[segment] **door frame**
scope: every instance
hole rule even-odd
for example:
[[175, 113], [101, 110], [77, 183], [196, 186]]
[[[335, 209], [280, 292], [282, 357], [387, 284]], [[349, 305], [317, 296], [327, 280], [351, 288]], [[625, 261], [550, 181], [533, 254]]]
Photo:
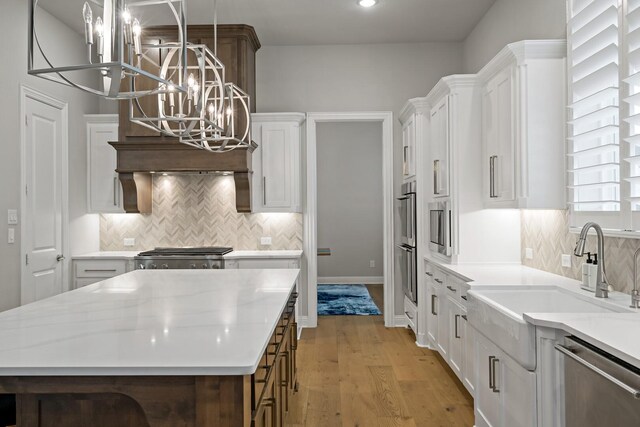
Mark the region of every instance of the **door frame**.
[[26, 211], [27, 197], [26, 190], [26, 142], [27, 136], [25, 131], [26, 119], [26, 105], [27, 99], [38, 101], [59, 110], [62, 118], [61, 129], [62, 138], [60, 146], [62, 161], [60, 166], [62, 175], [62, 190], [61, 194], [62, 200], [62, 228], [61, 232], [62, 238], [62, 252], [65, 256], [61, 268], [62, 292], [69, 291], [69, 265], [70, 261], [69, 250], [69, 219], [68, 186], [68, 142], [69, 136], [68, 103], [55, 98], [42, 92], [22, 84], [20, 90], [20, 201], [20, 258], [21, 270], [20, 289], [21, 293], [20, 300], [24, 305], [24, 299], [27, 273], [27, 267], [25, 262], [26, 250], [26, 243], [30, 235], [30, 231], [26, 223]]
[[384, 323], [386, 327], [395, 327], [394, 244], [393, 185], [393, 112], [329, 112], [307, 113], [306, 128], [306, 188], [305, 205], [303, 211], [304, 234], [303, 241], [304, 252], [307, 260], [307, 296], [308, 310], [305, 327], [317, 327], [317, 136], [316, 127], [317, 123], [370, 122], [382, 122], [382, 146], [383, 208], [383, 247], [384, 307]]

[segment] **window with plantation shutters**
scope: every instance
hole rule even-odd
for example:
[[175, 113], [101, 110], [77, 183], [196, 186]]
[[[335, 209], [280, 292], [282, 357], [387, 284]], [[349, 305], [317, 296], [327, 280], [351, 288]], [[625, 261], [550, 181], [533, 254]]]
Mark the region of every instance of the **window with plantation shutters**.
[[625, 18], [625, 44], [627, 71], [624, 81], [626, 85], [626, 93], [625, 102], [628, 106], [625, 121], [628, 125], [628, 133], [624, 139], [627, 144], [627, 148], [625, 160], [628, 164], [628, 176], [625, 180], [629, 182], [629, 194], [630, 210], [635, 211], [640, 211], [640, 0], [628, 0], [626, 4]]
[[579, 217], [589, 213], [593, 217], [595, 212], [610, 213], [619, 212], [621, 208], [621, 199], [619, 103], [619, 0], [574, 0], [570, 2], [570, 14], [568, 28], [569, 55], [568, 64], [570, 94], [569, 105], [569, 175], [568, 179], [572, 212]]

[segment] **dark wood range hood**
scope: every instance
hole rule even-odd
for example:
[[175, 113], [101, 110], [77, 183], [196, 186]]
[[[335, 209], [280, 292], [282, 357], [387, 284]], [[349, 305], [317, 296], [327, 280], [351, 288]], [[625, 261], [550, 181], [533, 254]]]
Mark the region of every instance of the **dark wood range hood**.
[[126, 213], [151, 213], [152, 205], [152, 173], [232, 172], [234, 177], [236, 193], [236, 210], [241, 213], [251, 213], [252, 149], [240, 148], [224, 153], [213, 153], [193, 148], [175, 141], [130, 141], [109, 143], [117, 150], [117, 171], [123, 190], [123, 204]]
[[[152, 179], [153, 173], [197, 173], [228, 172], [234, 175], [236, 194], [236, 210], [241, 213], [251, 213], [251, 205], [252, 153], [255, 147], [239, 149], [224, 153], [213, 153], [195, 148], [179, 143], [176, 139], [164, 137], [157, 133], [148, 129], [134, 124], [129, 121], [127, 101], [121, 101], [120, 106], [119, 133], [119, 141], [110, 143], [117, 152], [117, 171], [123, 190], [123, 205], [126, 213], [151, 213], [153, 202]], [[253, 27], [245, 25], [218, 25], [218, 57], [225, 66], [225, 81], [236, 83], [251, 96], [252, 112], [255, 112], [255, 53], [261, 47]], [[192, 25], [188, 27], [188, 41], [197, 44], [204, 44], [214, 51], [213, 26]], [[143, 43], [155, 43], [170, 39], [170, 35], [175, 34], [175, 28], [169, 27], [144, 28]], [[155, 109], [153, 97], [141, 98], [140, 103], [151, 112]]]

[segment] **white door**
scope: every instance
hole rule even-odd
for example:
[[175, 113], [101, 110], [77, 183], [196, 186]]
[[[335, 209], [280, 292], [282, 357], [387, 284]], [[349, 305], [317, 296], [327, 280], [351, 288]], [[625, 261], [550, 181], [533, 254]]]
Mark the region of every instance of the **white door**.
[[433, 197], [445, 197], [449, 195], [449, 97], [445, 96], [431, 111], [431, 133], [432, 141], [431, 145], [432, 153], [431, 165], [433, 176]]
[[22, 100], [25, 117], [23, 124], [24, 188], [22, 253], [24, 254], [22, 276], [21, 303], [25, 304], [58, 294], [63, 291], [63, 271], [64, 267], [63, 240], [63, 218], [65, 206], [66, 168], [66, 105], [47, 99], [40, 100], [38, 95], [25, 92]]

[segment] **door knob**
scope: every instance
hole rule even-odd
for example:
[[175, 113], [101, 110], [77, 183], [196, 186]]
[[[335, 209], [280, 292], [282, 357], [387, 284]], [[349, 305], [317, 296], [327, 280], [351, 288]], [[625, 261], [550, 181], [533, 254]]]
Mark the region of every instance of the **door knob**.
[[64, 255], [60, 254], [59, 256], [58, 254], [56, 258], [57, 262], [63, 261], [65, 259]]

